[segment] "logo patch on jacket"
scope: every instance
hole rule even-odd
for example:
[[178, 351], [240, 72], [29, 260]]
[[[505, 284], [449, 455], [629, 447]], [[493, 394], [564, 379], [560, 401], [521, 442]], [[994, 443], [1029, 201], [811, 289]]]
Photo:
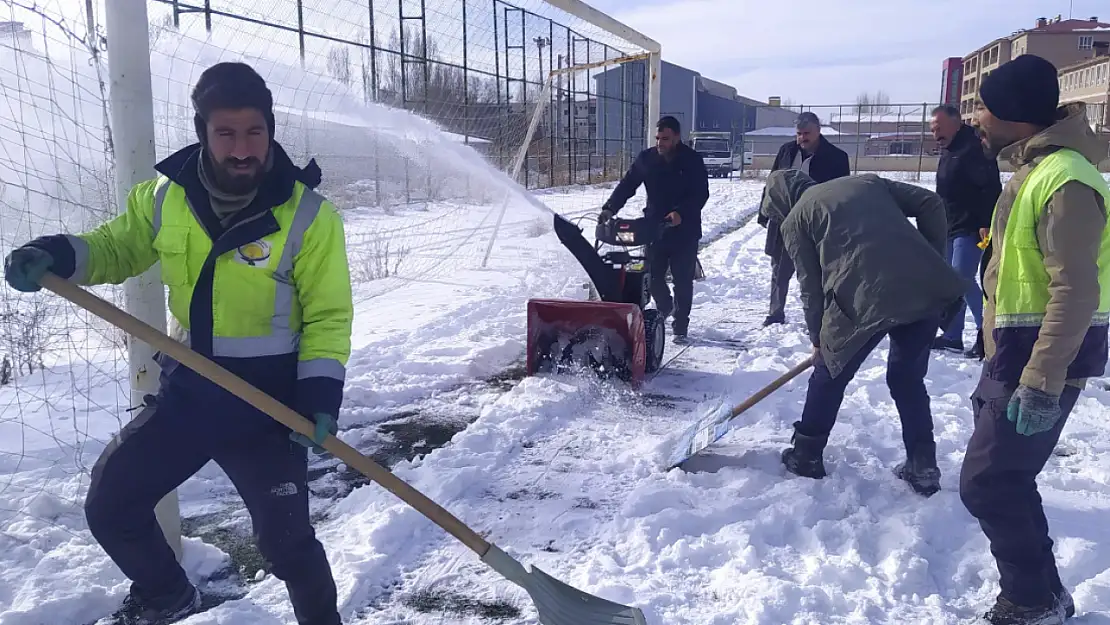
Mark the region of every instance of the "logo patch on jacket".
[[239, 247], [234, 258], [237, 262], [253, 266], [264, 266], [268, 263], [271, 253], [271, 247], [269, 243], [260, 239]]

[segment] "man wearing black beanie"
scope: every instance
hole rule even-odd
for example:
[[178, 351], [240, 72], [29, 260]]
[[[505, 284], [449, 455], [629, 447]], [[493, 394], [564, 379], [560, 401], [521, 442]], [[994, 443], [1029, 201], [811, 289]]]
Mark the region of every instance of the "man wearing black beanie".
[[971, 398], [975, 427], [963, 460], [960, 489], [964, 506], [977, 518], [990, 543], [1000, 577], [1000, 594], [985, 618], [994, 625], [1058, 625], [1075, 612], [1075, 606], [1058, 573], [1036, 479], [1056, 445], [1087, 378], [1104, 375], [1108, 352], [1108, 320], [1110, 316], [1110, 229], [1107, 224], [1110, 188], [1096, 167], [1107, 150], [1092, 132], [1082, 102], [1058, 107], [1059, 89], [1056, 68], [1041, 57], [1022, 55], [998, 68], [982, 82], [974, 123], [986, 148], [1001, 160], [1009, 162], [1014, 172], [996, 204], [981, 272], [985, 302], [983, 316], [985, 360], [980, 381]]
[[126, 212], [89, 233], [41, 237], [12, 252], [5, 265], [5, 278], [17, 291], [37, 291], [47, 270], [80, 285], [119, 284], [159, 264], [161, 280], [168, 288], [172, 332], [193, 349], [316, 423], [313, 440], [299, 435], [163, 354], [156, 356], [161, 369], [159, 393], [145, 398], [141, 411], [103, 451], [92, 472], [84, 508], [90, 532], [133, 584], [115, 623], [150, 625], [172, 622], [201, 610], [201, 591], [191, 584], [155, 521], [155, 504], [212, 460], [222, 468], [244, 500], [260, 550], [275, 577], [284, 580], [298, 625], [340, 625], [335, 584], [325, 552], [310, 522], [307, 480], [307, 451], [336, 433], [350, 346], [353, 306], [342, 220], [333, 205], [313, 190], [321, 180], [314, 161], [305, 169], [297, 168], [274, 138], [273, 97], [264, 80], [246, 63], [220, 63], [203, 71], [192, 94], [198, 141], [156, 164], [157, 177], [132, 187]]

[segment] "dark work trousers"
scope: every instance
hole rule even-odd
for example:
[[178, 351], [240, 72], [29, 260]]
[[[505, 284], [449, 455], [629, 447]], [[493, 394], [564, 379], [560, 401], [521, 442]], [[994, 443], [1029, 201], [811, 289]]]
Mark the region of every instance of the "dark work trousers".
[[785, 321], [785, 306], [791, 280], [795, 272], [795, 264], [785, 249], [780, 247], [771, 258], [772, 275], [770, 292], [769, 319], [781, 321]]
[[[967, 447], [960, 475], [960, 494], [965, 507], [978, 521], [989, 542], [1000, 576], [1001, 596], [1016, 604], [1027, 606], [1049, 605], [1053, 600], [1053, 594], [1062, 588], [1052, 550], [1053, 544], [1035, 480], [1057, 444], [1068, 417], [1080, 394], [1078, 387], [1065, 386], [1060, 399], [1062, 416], [1051, 430], [1031, 436], [1018, 435], [1015, 424], [1007, 419], [1007, 404], [1018, 386], [982, 375], [971, 399], [974, 416], [974, 430]], [[983, 372], [990, 370], [985, 363]]]
[[[213, 459], [221, 467], [233, 483], [249, 511], [260, 551], [269, 563], [273, 574], [285, 582], [299, 625], [339, 625], [336, 588], [326, 555], [310, 524], [307, 479], [307, 449], [288, 439], [289, 431], [275, 422], [265, 423], [247, 404], [227, 394], [216, 409], [211, 401], [188, 399], [179, 391], [160, 395], [154, 406], [148, 406], [111, 441], [95, 464], [85, 505], [86, 518], [93, 536], [132, 583], [131, 593], [146, 605], [163, 609], [186, 590], [188, 581], [156, 521], [154, 510], [156, 503]], [[213, 386], [196, 394], [209, 396], [222, 390]], [[180, 370], [176, 373], [197, 377], [192, 372]]]
[[[693, 299], [693, 286], [697, 262], [698, 241], [696, 239], [669, 237], [665, 236], [660, 241], [650, 246], [647, 253], [651, 279], [650, 292], [659, 309], [663, 311], [673, 311], [674, 319], [672, 327], [675, 334], [687, 334]], [[674, 295], [673, 300], [666, 281], [666, 275], [669, 268], [674, 284]]]
[[893, 327], [889, 332], [876, 334], [851, 359], [837, 377], [833, 378], [820, 357], [810, 378], [799, 431], [803, 434], [818, 437], [828, 436], [834, 426], [847, 386], [868, 356], [887, 334], [890, 338], [890, 349], [888, 358], [886, 380], [891, 396], [895, 403], [901, 421], [903, 440], [908, 454], [912, 453], [918, 442], [933, 441], [933, 423], [930, 408], [930, 400], [924, 381], [928, 368], [931, 347], [939, 324], [939, 317]]

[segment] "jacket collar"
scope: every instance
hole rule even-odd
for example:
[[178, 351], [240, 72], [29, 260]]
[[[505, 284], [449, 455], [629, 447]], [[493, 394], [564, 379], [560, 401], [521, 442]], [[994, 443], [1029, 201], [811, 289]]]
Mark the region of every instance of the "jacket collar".
[[960, 150], [972, 141], [978, 142], [978, 138], [977, 134], [973, 128], [963, 122], [946, 149], [949, 152], [954, 152]]
[[[304, 168], [296, 167], [280, 144], [275, 141], [270, 143], [273, 151], [273, 167], [261, 183], [256, 200], [269, 207], [277, 206], [286, 202], [292, 197], [295, 182], [300, 182], [313, 189], [321, 183], [321, 171], [313, 158]], [[186, 189], [187, 194], [207, 194], [197, 172], [198, 159], [203, 155], [203, 146], [199, 143], [194, 143], [179, 150], [155, 165], [155, 170]]]

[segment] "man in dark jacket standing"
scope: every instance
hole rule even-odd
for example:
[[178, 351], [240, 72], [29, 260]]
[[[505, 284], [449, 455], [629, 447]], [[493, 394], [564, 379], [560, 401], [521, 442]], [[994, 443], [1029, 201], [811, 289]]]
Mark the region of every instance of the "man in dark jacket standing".
[[965, 296], [953, 309], [950, 320], [934, 343], [933, 348], [959, 353], [964, 351], [963, 334], [966, 308], [970, 308], [978, 331], [975, 345], [964, 354], [968, 357], [983, 359], [982, 315], [983, 296], [975, 277], [983, 254], [978, 245], [989, 226], [994, 207], [1002, 188], [997, 161], [986, 155], [974, 129], [961, 121], [959, 110], [951, 105], [934, 108], [931, 129], [934, 136], [943, 149], [937, 169], [937, 192], [945, 202], [948, 220], [947, 259], [968, 285]]
[[[772, 172], [785, 169], [796, 169], [806, 173], [808, 177], [818, 183], [850, 175], [849, 159], [845, 152], [828, 142], [820, 132], [821, 126], [818, 118], [813, 112], [802, 112], [796, 120], [796, 139], [781, 145], [772, 167]], [[761, 210], [757, 222], [768, 229], [764, 251], [771, 258], [772, 272], [769, 313], [763, 325], [785, 323], [785, 304], [790, 282], [795, 270], [793, 263], [783, 247], [779, 226], [772, 217], [764, 216]]]
[[[650, 246], [647, 254], [651, 277], [651, 293], [663, 318], [674, 312], [672, 328], [676, 344], [684, 342], [687, 334], [693, 298], [693, 284], [696, 272], [698, 244], [702, 236], [701, 211], [709, 197], [708, 176], [702, 157], [681, 141], [680, 124], [674, 117], [665, 116], [657, 124], [657, 145], [640, 153], [604, 205], [598, 220], [603, 222], [614, 216], [636, 192], [642, 183], [646, 190], [645, 217], [652, 221], [668, 222], [674, 226], [664, 230], [659, 241]], [[669, 267], [674, 283], [674, 296], [673, 300], [665, 279]]]
[[[781, 225], [784, 247], [796, 266], [806, 321], [816, 358], [801, 419], [794, 423], [793, 447], [785, 449], [781, 458], [789, 471], [803, 477], [824, 478], [823, 450], [836, 420], [845, 389], [871, 351], [889, 334], [890, 344], [886, 381], [900, 416], [907, 459], [894, 469], [918, 493], [928, 496], [940, 489], [930, 403], [924, 380], [941, 311], [964, 293], [964, 283], [943, 258], [948, 228], [943, 202], [933, 191], [870, 174], [845, 177], [818, 185], [801, 170], [785, 170], [770, 174], [760, 212]], [[907, 218], [916, 219], [916, 230]]]

